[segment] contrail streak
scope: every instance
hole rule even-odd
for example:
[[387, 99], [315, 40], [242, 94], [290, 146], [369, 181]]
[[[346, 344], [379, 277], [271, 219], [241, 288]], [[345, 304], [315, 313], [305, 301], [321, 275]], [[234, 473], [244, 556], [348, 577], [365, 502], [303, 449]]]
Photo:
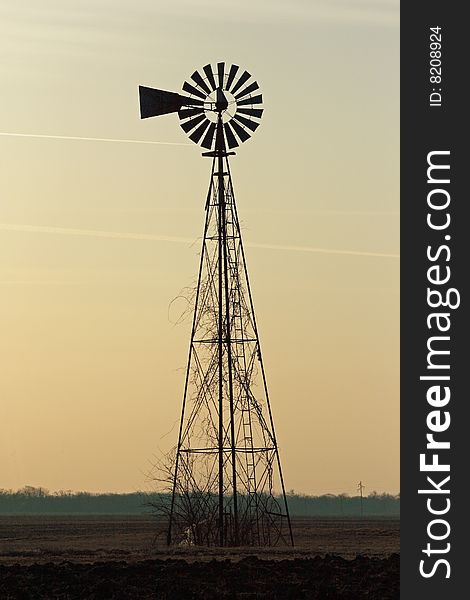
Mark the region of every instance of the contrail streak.
[[86, 281], [68, 280], [0, 280], [0, 286], [32, 286], [36, 285], [45, 286], [58, 286], [62, 287], [67, 286], [79, 286], [89, 283]]
[[93, 237], [103, 238], [120, 239], [159, 241], [179, 243], [192, 243], [195, 239], [180, 237], [151, 234], [139, 233], [113, 232], [109, 231], [79, 229], [45, 226], [27, 225], [5, 224], [0, 224], [0, 230], [19, 231], [17, 232], [47, 233], [63, 235], [67, 235]]
[[19, 133], [9, 132], [0, 132], [0, 136], [9, 137], [37, 138], [46, 139], [70, 140], [83, 141], [106, 142], [128, 143], [143, 144], [161, 145], [184, 146], [193, 146], [193, 144], [178, 142], [155, 141], [149, 140], [122, 139], [89, 137], [69, 136], [50, 135], [40, 134]]
[[302, 252], [318, 253], [344, 255], [363, 256], [390, 258], [399, 258], [400, 254], [384, 253], [363, 251], [345, 250], [319, 248], [304, 246], [278, 245], [258, 243], [248, 243], [247, 246], [258, 248]]
[[[15, 231], [19, 232], [46, 233], [64, 235], [70, 235], [102, 238], [156, 241], [190, 244], [194, 243], [197, 239], [182, 237], [152, 234], [117, 232], [56, 227], [32, 225], [4, 224], [0, 223], [0, 230]], [[248, 247], [263, 249], [286, 251], [342, 255], [387, 258], [399, 259], [399, 254], [362, 251], [319, 248], [304, 246], [283, 245], [260, 243], [248, 242], [244, 245]]]

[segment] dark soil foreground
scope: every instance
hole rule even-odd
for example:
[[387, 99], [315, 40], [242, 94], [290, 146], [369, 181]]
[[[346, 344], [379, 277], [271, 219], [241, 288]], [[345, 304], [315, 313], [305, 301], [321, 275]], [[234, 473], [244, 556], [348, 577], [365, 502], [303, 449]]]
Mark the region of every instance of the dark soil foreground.
[[16, 564], [0, 565], [0, 599], [5, 600], [68, 600], [82, 599], [93, 600], [356, 600], [397, 600], [399, 596], [399, 554], [393, 554], [386, 558], [358, 556], [351, 561], [335, 555], [277, 561], [248, 556], [238, 561], [228, 559], [190, 562], [181, 559], [147, 560], [137, 562], [113, 561], [86, 563], [67, 562], [23, 565]]
[[0, 516], [0, 600], [286, 600], [399, 600], [399, 523], [398, 519], [362, 518], [294, 518], [293, 523], [295, 547], [283, 546], [255, 548], [210, 548], [175, 546], [168, 549], [155, 519], [149, 516]]

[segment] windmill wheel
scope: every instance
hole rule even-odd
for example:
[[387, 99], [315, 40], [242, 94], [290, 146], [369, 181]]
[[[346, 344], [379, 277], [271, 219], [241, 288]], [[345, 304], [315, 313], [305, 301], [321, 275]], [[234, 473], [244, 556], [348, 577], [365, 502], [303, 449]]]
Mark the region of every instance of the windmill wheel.
[[218, 62], [215, 70], [209, 63], [200, 71], [195, 71], [191, 76], [191, 82], [186, 81], [182, 88], [198, 105], [191, 107], [184, 106], [179, 110], [180, 124], [191, 140], [210, 150], [214, 148], [216, 124], [220, 116], [222, 120], [223, 129], [226, 145], [230, 148], [238, 147], [240, 143], [248, 140], [259, 125], [259, 120], [263, 114], [262, 103], [262, 96], [259, 92], [259, 85], [246, 70], [240, 73], [239, 66], [232, 64], [228, 69], [225, 62]]

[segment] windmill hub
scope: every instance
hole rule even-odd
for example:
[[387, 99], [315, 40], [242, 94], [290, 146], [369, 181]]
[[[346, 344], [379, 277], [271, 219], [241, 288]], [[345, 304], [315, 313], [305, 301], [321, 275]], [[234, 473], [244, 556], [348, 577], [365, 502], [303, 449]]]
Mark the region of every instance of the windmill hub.
[[223, 89], [219, 87], [219, 88], [216, 89], [216, 101], [215, 106], [216, 110], [220, 113], [228, 108], [229, 104], [226, 96], [224, 93]]
[[207, 100], [204, 104], [204, 108], [205, 114], [208, 120], [213, 123], [217, 123], [219, 116], [224, 124], [234, 118], [237, 108], [235, 97], [229, 92], [221, 88], [218, 88], [208, 96]]

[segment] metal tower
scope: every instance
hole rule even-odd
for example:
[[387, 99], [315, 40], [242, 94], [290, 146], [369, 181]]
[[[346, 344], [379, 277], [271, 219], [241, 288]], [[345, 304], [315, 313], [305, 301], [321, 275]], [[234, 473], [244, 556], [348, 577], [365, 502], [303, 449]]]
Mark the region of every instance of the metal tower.
[[196, 71], [191, 76], [193, 83], [184, 82], [183, 89], [189, 96], [140, 86], [141, 118], [178, 111], [182, 127], [192, 140], [209, 150], [202, 155], [212, 158], [211, 176], [205, 207], [205, 221], [178, 440], [172, 465], [171, 504], [168, 508], [168, 544], [185, 540], [195, 544], [220, 546], [294, 544], [258, 333], [229, 163], [230, 150], [248, 139], [259, 123], [262, 113], [260, 94], [252, 95], [259, 87], [246, 70], [238, 77], [239, 67], [233, 64], [227, 71], [224, 63], [218, 63], [216, 70], [207, 64], [203, 69], [203, 75]]

